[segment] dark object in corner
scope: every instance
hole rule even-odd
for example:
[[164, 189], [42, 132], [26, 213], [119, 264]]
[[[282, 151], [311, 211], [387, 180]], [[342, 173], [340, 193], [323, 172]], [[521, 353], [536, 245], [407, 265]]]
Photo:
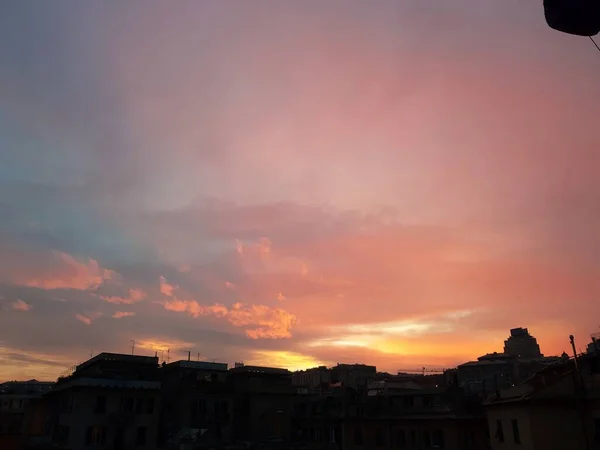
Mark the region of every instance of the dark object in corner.
[[581, 36], [594, 36], [600, 32], [600, 0], [544, 0], [544, 8], [545, 18], [548, 25], [555, 30], [570, 34]]

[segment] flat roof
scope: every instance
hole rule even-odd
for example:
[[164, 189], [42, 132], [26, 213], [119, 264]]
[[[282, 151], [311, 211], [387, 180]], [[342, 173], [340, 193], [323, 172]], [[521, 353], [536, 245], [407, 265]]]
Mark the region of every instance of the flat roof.
[[200, 370], [226, 371], [228, 370], [228, 363], [209, 362], [201, 361], [196, 361], [180, 360], [167, 364], [164, 368], [184, 368]]

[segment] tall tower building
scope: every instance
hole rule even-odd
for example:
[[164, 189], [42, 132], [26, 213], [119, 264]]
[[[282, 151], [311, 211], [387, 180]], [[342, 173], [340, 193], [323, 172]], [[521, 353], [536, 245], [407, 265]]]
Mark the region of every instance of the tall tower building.
[[510, 335], [504, 344], [504, 353], [506, 354], [523, 358], [539, 358], [543, 357], [538, 344], [536, 338], [529, 334], [528, 328], [518, 328], [510, 329]]

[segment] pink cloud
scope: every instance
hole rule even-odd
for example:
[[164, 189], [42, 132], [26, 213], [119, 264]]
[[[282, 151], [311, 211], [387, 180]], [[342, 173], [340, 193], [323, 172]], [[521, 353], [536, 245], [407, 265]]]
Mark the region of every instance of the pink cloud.
[[278, 308], [273, 308], [263, 305], [246, 305], [239, 303], [235, 303], [231, 309], [227, 317], [230, 323], [236, 326], [246, 328], [246, 332], [247, 336], [253, 339], [277, 339], [288, 338], [292, 337], [291, 330], [296, 321], [296, 317], [288, 312]]
[[13, 310], [25, 312], [30, 311], [33, 307], [29, 304], [20, 299], [15, 300], [12, 304], [11, 302], [11, 307]]
[[193, 317], [212, 316], [219, 318], [226, 318], [228, 322], [237, 327], [244, 328], [247, 336], [253, 339], [279, 339], [292, 337], [291, 330], [296, 321], [295, 316], [281, 309], [262, 305], [245, 305], [241, 303], [236, 303], [229, 309], [223, 305], [217, 304], [206, 306], [200, 304], [194, 300], [180, 300], [175, 298], [162, 304], [166, 310], [186, 313]]
[[163, 295], [171, 297], [173, 296], [173, 291], [178, 287], [168, 283], [167, 279], [163, 276], [160, 276], [160, 291]]
[[4, 276], [10, 283], [31, 287], [35, 287], [48, 290], [63, 289], [88, 290], [94, 290], [107, 281], [118, 280], [118, 274], [110, 269], [104, 268], [94, 259], [78, 259], [73, 256], [63, 252], [53, 251], [53, 252], [34, 255], [24, 254], [15, 256], [12, 260], [12, 266], [0, 267], [0, 276]]
[[235, 290], [236, 287], [235, 284], [228, 281], [225, 282], [225, 286], [227, 289], [234, 290]]
[[114, 313], [112, 317], [116, 319], [120, 319], [122, 318], [134, 316], [137, 313], [133, 312], [126, 312], [118, 311]]
[[147, 297], [147, 293], [143, 289], [139, 288], [133, 288], [128, 290], [128, 294], [126, 297], [114, 296], [100, 296], [103, 300], [109, 303], [118, 304], [132, 304], [137, 303], [143, 300]]

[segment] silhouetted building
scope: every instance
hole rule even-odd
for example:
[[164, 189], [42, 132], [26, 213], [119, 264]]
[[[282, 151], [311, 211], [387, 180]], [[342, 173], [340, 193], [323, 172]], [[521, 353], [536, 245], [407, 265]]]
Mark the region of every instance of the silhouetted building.
[[587, 354], [579, 358], [580, 373], [578, 373], [573, 360], [562, 361], [547, 367], [519, 385], [499, 392], [491, 396], [484, 404], [486, 410], [491, 437], [492, 450], [539, 450], [584, 450], [600, 448], [600, 360], [597, 355]]
[[541, 358], [543, 357], [538, 344], [536, 338], [530, 335], [527, 328], [515, 328], [510, 330], [510, 336], [504, 343], [504, 354], [515, 356], [521, 358]]
[[177, 361], [163, 366], [160, 370], [162, 383], [161, 417], [159, 442], [161, 446], [166, 444], [175, 445], [189, 435], [195, 442], [200, 429], [202, 434], [206, 433], [219, 442], [232, 443], [232, 396], [227, 385], [228, 365], [224, 363], [193, 361]]
[[54, 446], [74, 450], [96, 447], [118, 450], [138, 449], [149, 450], [156, 448], [160, 405], [160, 386], [157, 357], [138, 356], [108, 353], [101, 353], [78, 366], [72, 375], [60, 379], [46, 396], [51, 405], [52, 416], [52, 442]]
[[5, 450], [9, 450], [21, 448], [25, 431], [25, 420], [26, 414], [32, 403], [50, 389], [54, 383], [50, 382], [40, 382], [36, 380], [31, 380], [27, 381], [13, 381], [0, 384], [0, 449]]
[[342, 449], [372, 449], [376, 448], [421, 449], [440, 448], [454, 450], [486, 448], [487, 425], [480, 405], [473, 399], [465, 396], [460, 389], [454, 387], [450, 389], [436, 388], [400, 388], [377, 392], [361, 393], [349, 388], [341, 388], [322, 395], [310, 396], [297, 404], [294, 422], [294, 436], [314, 449], [333, 444]]
[[233, 399], [233, 439], [237, 441], [262, 442], [275, 439], [289, 441], [291, 418], [292, 412], [297, 390], [292, 384], [292, 373], [285, 369], [251, 366], [238, 366], [229, 370], [227, 383]]
[[332, 379], [332, 371], [325, 366], [320, 366], [314, 368], [298, 371], [292, 373], [292, 384], [295, 386], [301, 386], [306, 387], [310, 390], [318, 389], [330, 384]]
[[366, 389], [369, 382], [375, 380], [377, 376], [377, 371], [376, 367], [362, 364], [338, 364], [331, 368], [331, 383], [341, 383], [342, 386], [349, 387], [356, 389]]
[[481, 356], [476, 361], [472, 361], [462, 364], [457, 367], [457, 375], [460, 385], [468, 392], [486, 395], [491, 393], [498, 389], [503, 389], [511, 386], [518, 381], [519, 377], [518, 366], [518, 359], [514, 356], [508, 355], [501, 353], [494, 353]]

